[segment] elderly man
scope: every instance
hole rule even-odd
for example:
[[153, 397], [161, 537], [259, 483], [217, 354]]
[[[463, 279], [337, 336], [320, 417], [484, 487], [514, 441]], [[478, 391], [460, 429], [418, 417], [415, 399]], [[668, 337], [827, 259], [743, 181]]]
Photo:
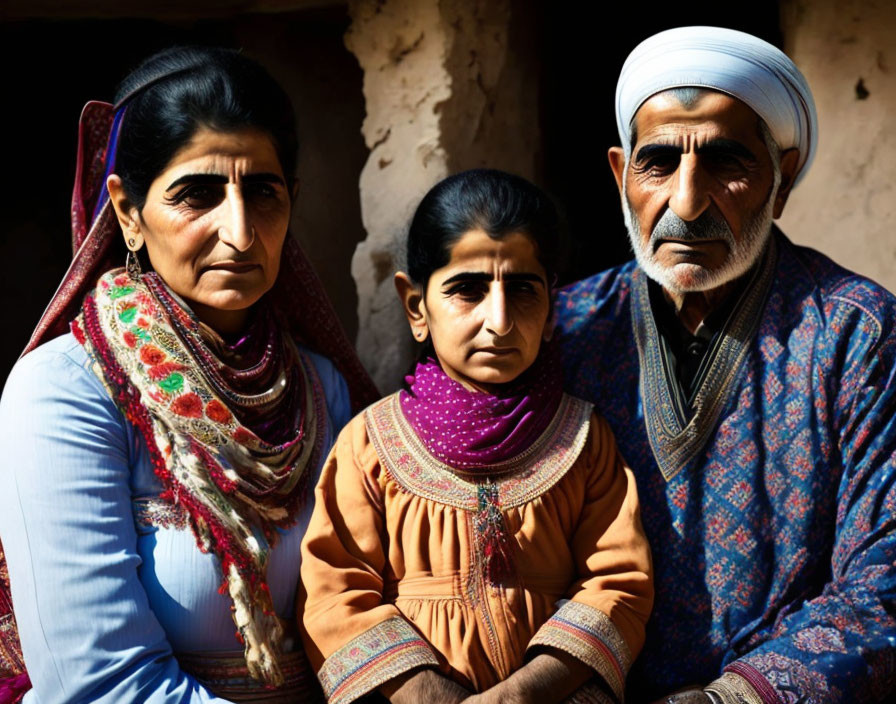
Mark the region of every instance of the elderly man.
[[655, 558], [656, 600], [645, 649], [630, 675], [628, 700], [763, 702], [895, 701], [896, 673], [896, 299], [878, 285], [841, 268], [816, 251], [792, 244], [771, 222], [782, 213], [791, 189], [811, 164], [816, 142], [815, 106], [804, 78], [785, 54], [755, 37], [725, 29], [697, 27], [664, 31], [636, 47], [623, 68], [617, 89], [616, 112], [622, 146], [609, 151], [636, 260], [566, 288], [559, 297], [558, 312], [570, 391], [594, 402], [610, 423], [638, 481], [643, 519]]

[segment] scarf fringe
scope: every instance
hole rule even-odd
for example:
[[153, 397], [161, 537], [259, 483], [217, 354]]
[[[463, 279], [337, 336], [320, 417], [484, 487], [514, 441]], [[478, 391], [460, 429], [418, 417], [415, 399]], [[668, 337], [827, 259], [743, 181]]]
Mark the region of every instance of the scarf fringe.
[[232, 615], [240, 638], [243, 642], [246, 661], [249, 673], [254, 678], [275, 687], [281, 686], [284, 682], [284, 676], [279, 664], [279, 659], [284, 633], [279, 617], [275, 614], [266, 585], [259, 585], [253, 590], [241, 574], [235, 564], [230, 564], [228, 570], [227, 587], [233, 603]]

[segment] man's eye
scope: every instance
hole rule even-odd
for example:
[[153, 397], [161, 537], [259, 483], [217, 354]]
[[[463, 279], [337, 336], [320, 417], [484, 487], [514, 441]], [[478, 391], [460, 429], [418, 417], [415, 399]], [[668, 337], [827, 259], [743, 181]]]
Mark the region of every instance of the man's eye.
[[656, 155], [644, 160], [639, 166], [642, 171], [656, 173], [672, 173], [678, 166], [680, 158], [676, 155]]
[[743, 167], [741, 160], [736, 155], [725, 153], [711, 153], [704, 156], [707, 163], [713, 167], [721, 169], [734, 169]]

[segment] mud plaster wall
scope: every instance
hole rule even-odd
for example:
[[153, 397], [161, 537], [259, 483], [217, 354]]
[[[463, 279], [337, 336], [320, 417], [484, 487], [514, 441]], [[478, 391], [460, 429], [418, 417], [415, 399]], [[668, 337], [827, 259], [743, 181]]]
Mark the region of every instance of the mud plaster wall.
[[863, 274], [896, 291], [896, 233], [892, 230], [896, 214], [896, 131], [893, 126], [896, 105], [896, 3], [866, 0], [782, 0], [781, 13], [785, 50], [803, 71], [813, 91], [818, 110], [819, 148], [815, 161], [803, 182], [794, 191], [779, 224], [797, 242], [819, 249], [842, 265]]
[[514, 2], [513, 14], [508, 0], [356, 0], [348, 5], [352, 23], [345, 37], [346, 47], [355, 55], [363, 71], [367, 112], [362, 133], [371, 152], [360, 176], [361, 211], [367, 237], [355, 250], [351, 271], [357, 286], [359, 328], [357, 346], [362, 360], [383, 393], [396, 389], [414, 354], [413, 342], [393, 288], [392, 275], [401, 262], [401, 253], [408, 223], [419, 200], [436, 181], [455, 171], [487, 165], [534, 178], [537, 164], [538, 131], [537, 72], [524, 48], [531, 27]]

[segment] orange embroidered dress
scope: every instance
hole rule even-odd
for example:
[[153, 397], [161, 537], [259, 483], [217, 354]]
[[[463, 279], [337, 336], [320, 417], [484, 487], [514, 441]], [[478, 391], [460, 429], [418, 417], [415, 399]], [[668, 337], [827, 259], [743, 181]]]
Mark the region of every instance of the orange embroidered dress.
[[[653, 596], [650, 554], [640, 523], [637, 494], [631, 473], [622, 461], [608, 426], [581, 400], [564, 395], [551, 423], [524, 453], [476, 474], [456, 471], [429, 453], [403, 414], [397, 393], [368, 408], [343, 430], [326, 463], [316, 490], [314, 512], [303, 543], [302, 579], [307, 599], [299, 609], [308, 656], [331, 703], [352, 702], [395, 676], [419, 666], [432, 666], [474, 691], [485, 691], [521, 667], [532, 652], [544, 647], [562, 650], [589, 664], [620, 700], [628, 667], [641, 648]], [[510, 540], [513, 574], [497, 583], [487, 577], [488, 543], [482, 539], [483, 487], [492, 498]]]

